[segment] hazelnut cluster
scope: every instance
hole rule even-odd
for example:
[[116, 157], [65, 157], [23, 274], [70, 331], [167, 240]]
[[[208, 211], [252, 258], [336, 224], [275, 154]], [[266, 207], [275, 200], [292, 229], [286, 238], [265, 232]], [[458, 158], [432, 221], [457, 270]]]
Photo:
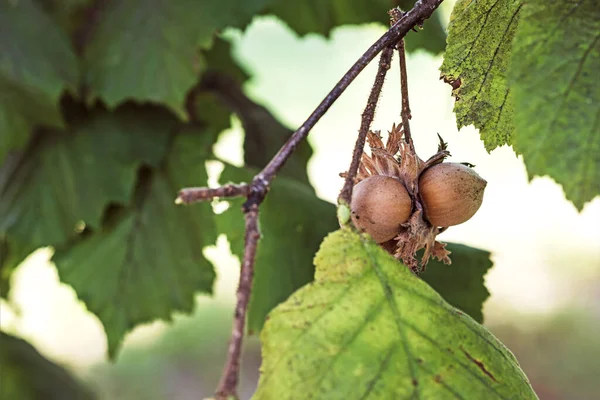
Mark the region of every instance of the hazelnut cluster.
[[[358, 229], [371, 235], [376, 242], [400, 259], [416, 273], [421, 273], [431, 256], [450, 265], [449, 251], [445, 249], [445, 244], [436, 241], [436, 236], [448, 227], [464, 223], [474, 215], [482, 204], [484, 190], [487, 183], [467, 164], [444, 162], [445, 158], [449, 156], [446, 143], [440, 138], [440, 145], [437, 153], [425, 162], [417, 156], [411, 141], [405, 141], [402, 127], [394, 125], [389, 133], [385, 146], [379, 132], [369, 132], [367, 138], [371, 154], [363, 153], [354, 186], [350, 208], [352, 221]], [[419, 264], [415, 253], [424, 248], [424, 253]]]

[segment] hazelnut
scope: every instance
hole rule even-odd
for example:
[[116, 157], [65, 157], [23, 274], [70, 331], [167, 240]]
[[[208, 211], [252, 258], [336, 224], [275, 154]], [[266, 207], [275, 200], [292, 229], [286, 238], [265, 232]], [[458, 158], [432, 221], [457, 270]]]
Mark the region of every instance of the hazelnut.
[[394, 238], [399, 233], [400, 225], [408, 221], [412, 208], [412, 201], [405, 187], [399, 179], [392, 177], [380, 175], [373, 175], [363, 180], [354, 186], [351, 204], [351, 217], [355, 226], [362, 231], [370, 234], [377, 243], [382, 243]]
[[446, 227], [460, 224], [465, 222], [471, 218], [481, 206], [484, 192], [487, 182], [483, 179], [472, 169], [462, 164], [456, 163], [440, 163], [427, 169], [419, 176], [419, 191], [425, 211], [425, 216], [433, 226]]

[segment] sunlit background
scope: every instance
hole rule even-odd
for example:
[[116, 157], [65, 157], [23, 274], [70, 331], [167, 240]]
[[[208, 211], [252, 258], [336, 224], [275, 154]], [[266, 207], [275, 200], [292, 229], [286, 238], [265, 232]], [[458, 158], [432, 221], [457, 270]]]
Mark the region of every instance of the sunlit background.
[[[453, 161], [475, 163], [477, 172], [488, 181], [483, 206], [473, 219], [444, 233], [439, 239], [467, 244], [491, 251], [495, 266], [485, 277], [491, 296], [484, 306], [486, 325], [515, 353], [541, 399], [597, 399], [600, 392], [600, 201], [597, 197], [579, 213], [565, 198], [561, 188], [549, 178], [536, 178], [529, 182], [523, 161], [508, 146], [486, 153], [475, 128], [456, 129], [449, 86], [438, 79], [442, 58], [419, 52], [409, 55], [408, 67], [413, 133], [418, 153], [425, 159], [436, 151], [438, 132], [450, 146]], [[188, 400], [210, 395], [221, 373], [233, 310], [234, 293], [239, 273], [239, 261], [231, 255], [226, 238], [221, 236], [216, 246], [204, 250], [218, 270], [215, 297], [199, 296], [197, 310], [193, 316], [177, 315], [173, 324], [155, 323], [138, 328], [128, 336], [116, 363], [107, 363], [105, 334], [97, 318], [86, 311], [71, 288], [59, 283], [54, 266], [48, 262], [51, 250], [43, 249], [30, 256], [14, 275], [10, 304], [1, 303], [1, 329], [28, 339], [42, 354], [70, 369], [98, 392], [100, 399], [167, 399]], [[299, 126], [354, 61], [385, 31], [380, 25], [336, 28], [329, 39], [314, 34], [301, 38], [273, 17], [256, 18], [246, 32], [228, 31], [224, 35], [231, 40], [237, 60], [254, 76], [246, 87], [249, 96], [266, 107], [292, 130]], [[361, 114], [376, 70], [372, 64], [354, 83], [313, 130], [309, 139], [316, 152], [308, 165], [311, 180], [321, 198], [334, 202], [342, 183], [338, 173], [347, 169]], [[386, 132], [399, 118], [400, 103], [398, 66], [395, 62], [388, 76], [373, 128]], [[242, 398], [250, 398], [257, 380], [260, 351], [257, 338], [249, 339], [244, 360]], [[234, 119], [234, 129], [224, 132], [215, 150], [219, 157], [235, 164], [241, 164], [243, 133]], [[215, 185], [220, 168], [214, 161], [209, 165]]]

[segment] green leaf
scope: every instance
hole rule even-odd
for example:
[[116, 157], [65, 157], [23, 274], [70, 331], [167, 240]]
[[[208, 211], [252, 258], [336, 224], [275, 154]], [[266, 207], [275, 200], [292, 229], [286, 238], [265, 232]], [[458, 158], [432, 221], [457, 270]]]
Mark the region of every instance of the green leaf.
[[93, 228], [99, 227], [105, 207], [109, 202], [128, 203], [134, 188], [137, 170], [142, 163], [156, 165], [164, 156], [170, 132], [175, 126], [177, 119], [163, 108], [149, 107], [125, 106], [113, 113], [95, 109], [88, 117], [73, 122], [72, 127], [68, 132], [43, 130], [34, 137], [28, 150], [13, 162], [5, 163], [0, 174], [0, 235], [5, 234], [24, 245], [36, 247], [63, 243], [75, 235], [76, 226], [82, 221]]
[[[328, 36], [333, 28], [343, 25], [373, 23], [380, 23], [389, 27], [389, 17], [387, 13], [390, 9], [399, 6], [405, 11], [409, 10], [415, 5], [415, 0], [378, 0], [374, 1], [358, 0], [313, 0], [294, 2], [279, 0], [269, 7], [266, 12], [273, 14], [283, 20], [295, 31], [302, 36], [311, 33], [317, 33]], [[420, 48], [436, 54], [444, 50], [446, 35], [437, 11], [433, 16], [424, 22], [424, 30], [418, 33], [412, 32], [407, 35], [406, 42], [407, 50], [412, 51]]]
[[219, 132], [231, 128], [231, 116], [232, 110], [227, 107], [219, 92], [218, 85], [222, 79], [226, 79], [232, 84], [239, 86], [249, 78], [245, 71], [235, 62], [231, 54], [231, 45], [226, 41], [221, 38], [217, 38], [210, 50], [203, 52], [203, 55], [206, 59], [207, 65], [206, 70], [202, 77], [201, 81], [191, 94], [192, 98], [188, 105], [188, 112], [193, 120], [199, 121], [208, 126], [215, 131]]
[[19, 149], [25, 146], [33, 127], [40, 124], [61, 127], [62, 121], [58, 101], [61, 94], [65, 88], [73, 90], [76, 86], [78, 76], [77, 61], [67, 37], [54, 22], [29, 0], [14, 1], [2, 0], [0, 4], [0, 25], [2, 31], [0, 41], [0, 164], [10, 150]]
[[199, 72], [204, 69], [204, 61], [198, 52], [199, 46], [210, 47], [215, 32], [227, 26], [234, 26], [248, 21], [252, 15], [263, 7], [266, 0], [251, 0], [240, 3], [235, 0], [214, 1], [210, 0], [185, 1], [181, 0], [133, 0], [111, 2], [103, 12], [96, 30], [85, 51], [86, 79], [93, 93], [101, 98], [112, 107], [129, 98], [145, 101], [165, 103], [180, 115], [184, 115], [184, 101], [186, 94], [198, 80]]
[[[256, 258], [254, 280], [248, 314], [248, 328], [250, 332], [259, 332], [262, 328], [266, 315], [278, 304], [287, 299], [290, 294], [305, 284], [313, 280], [314, 270], [312, 258], [324, 236], [338, 227], [334, 205], [317, 198], [309, 185], [278, 175], [265, 201], [260, 207], [259, 220], [262, 237], [260, 241]], [[240, 207], [242, 201], [232, 201], [229, 209], [217, 217], [219, 231], [227, 234], [233, 252], [241, 257], [244, 249], [244, 220]], [[253, 171], [246, 170], [227, 166], [220, 179], [221, 183], [248, 181], [252, 179]]]
[[328, 235], [315, 258], [316, 269], [315, 282], [299, 290], [270, 314], [261, 335], [263, 350], [262, 373], [254, 399], [292, 399], [299, 400], [311, 398], [342, 399], [388, 398], [393, 399], [417, 398], [430, 399], [533, 399], [537, 398], [514, 356], [486, 329], [448, 304], [432, 289], [365, 235], [360, 236], [347, 228]]
[[70, 246], [58, 249], [53, 257], [61, 280], [74, 288], [78, 296], [103, 324], [107, 335], [109, 355], [114, 358], [125, 334], [137, 325], [158, 319], [171, 320], [172, 313], [176, 311], [189, 313], [193, 310], [196, 292], [211, 293], [215, 274], [209, 262], [204, 258], [202, 250], [205, 245], [214, 243], [216, 238], [211, 207], [208, 203], [197, 204], [189, 207], [175, 206], [174, 201], [177, 191], [183, 187], [194, 185], [206, 185], [207, 175], [204, 165], [205, 158], [212, 139], [210, 134], [192, 129], [178, 135], [165, 168], [157, 171], [149, 171], [141, 177], [133, 204], [125, 209], [115, 210], [100, 231], [87, 235]]
[[1, 399], [30, 400], [91, 400], [96, 397], [66, 370], [43, 357], [33, 346], [21, 339], [4, 332], [0, 332], [0, 357], [2, 368], [2, 384], [0, 388]]
[[472, 124], [478, 129], [488, 151], [505, 144], [511, 144], [514, 128], [513, 115], [514, 111], [513, 96], [507, 85], [507, 73], [510, 60], [512, 40], [518, 24], [521, 5], [520, 0], [482, 0], [474, 2], [470, 0], [458, 0], [452, 12], [443, 64], [440, 69], [442, 77], [448, 82], [453, 83], [453, 95], [457, 98], [454, 108], [458, 128]]
[[247, 71], [241, 66], [237, 62], [232, 53], [232, 47], [229, 41], [226, 40], [221, 37], [217, 37], [214, 42], [211, 48], [202, 53], [206, 60], [206, 73], [216, 73], [225, 74], [232, 78], [238, 85], [245, 83], [250, 77]]
[[36, 248], [33, 246], [17, 242], [18, 241], [11, 240], [5, 235], [0, 234], [0, 298], [9, 299], [11, 279], [14, 272], [17, 268]]
[[600, 7], [598, 2], [590, 1], [586, 2], [562, 1], [549, 2], [534, 0], [524, 3], [520, 26], [515, 36], [510, 74], [515, 101], [515, 122], [517, 130], [514, 141], [514, 149], [522, 154], [530, 176], [549, 175], [562, 185], [567, 197], [581, 210], [584, 204], [600, 194], [600, 79]]
[[86, 22], [86, 18], [95, 12], [90, 10], [91, 7], [99, 7], [99, 4], [94, 4], [94, 0], [34, 0], [47, 14], [52, 16], [59, 25], [70, 35], [77, 36], [77, 32], [80, 36], [73, 39], [80, 42], [82, 36], [81, 32], [76, 31], [81, 28], [81, 25], [87, 22], [89, 24], [93, 23], [93, 18]]
[[483, 304], [490, 294], [484, 283], [484, 277], [493, 264], [490, 259], [490, 253], [486, 251], [459, 244], [448, 243], [446, 247], [451, 253], [452, 265], [447, 265], [434, 259], [428, 262], [426, 270], [420, 277], [442, 296], [450, 304], [466, 313], [479, 323], [483, 323], [483, 317], [482, 308]]
[[215, 93], [206, 91], [200, 91], [194, 95], [193, 101], [191, 102], [192, 108], [190, 114], [192, 116], [192, 120], [217, 132], [221, 132], [230, 128], [231, 128], [231, 111], [226, 107], [222, 103]]

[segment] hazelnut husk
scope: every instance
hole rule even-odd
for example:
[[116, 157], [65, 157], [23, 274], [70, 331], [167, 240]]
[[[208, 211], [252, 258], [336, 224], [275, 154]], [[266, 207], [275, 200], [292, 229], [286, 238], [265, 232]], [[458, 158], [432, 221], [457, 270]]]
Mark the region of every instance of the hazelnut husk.
[[[446, 264], [451, 264], [450, 252], [445, 248], [445, 244], [436, 240], [437, 236], [449, 226], [464, 222], [473, 216], [480, 207], [487, 182], [465, 165], [443, 162], [450, 155], [446, 144], [438, 134], [440, 142], [436, 153], [424, 161], [416, 153], [411, 137], [407, 135], [402, 125], [393, 124], [385, 144], [379, 132], [369, 131], [366, 138], [370, 148], [370, 154], [364, 151], [361, 157], [357, 173], [354, 179], [353, 195], [351, 201], [351, 216], [354, 226], [362, 231], [369, 232], [380, 246], [400, 260], [416, 274], [423, 272], [429, 260], [434, 257]], [[388, 186], [380, 184], [381, 191], [374, 191], [366, 182], [389, 181], [391, 186], [405, 189], [393, 189], [403, 193], [396, 198], [386, 193]], [[339, 175], [343, 177], [349, 176], [346, 172]], [[360, 197], [361, 205], [356, 199]]]
[[433, 226], [446, 227], [462, 224], [471, 218], [478, 210], [482, 204], [484, 192], [487, 182], [483, 179], [472, 169], [465, 165], [458, 163], [445, 162], [431, 166], [421, 173], [419, 180], [419, 193], [423, 203], [425, 217]]
[[412, 200], [402, 182], [397, 178], [381, 175], [374, 175], [363, 180], [354, 186], [351, 203], [351, 217], [354, 224], [358, 229], [371, 235], [377, 243], [382, 243], [393, 239], [398, 233], [411, 214], [412, 208]]

